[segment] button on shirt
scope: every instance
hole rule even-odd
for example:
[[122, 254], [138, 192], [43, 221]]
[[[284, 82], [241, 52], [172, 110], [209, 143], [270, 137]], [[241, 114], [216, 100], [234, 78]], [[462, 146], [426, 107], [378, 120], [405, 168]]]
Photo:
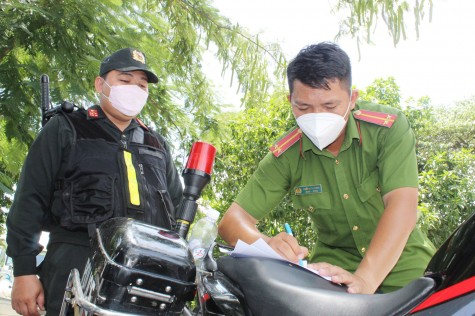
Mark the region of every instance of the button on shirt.
[[[236, 199], [237, 203], [258, 220], [262, 218], [276, 206], [289, 191], [291, 195], [294, 207], [296, 212], [306, 212], [313, 222], [318, 234], [317, 249], [310, 262], [325, 261], [339, 266], [352, 272], [356, 270], [368, 247], [384, 209], [383, 195], [397, 188], [418, 186], [418, 175], [415, 151], [415, 140], [414, 135], [404, 115], [395, 109], [368, 103], [358, 104], [356, 110], [360, 107], [370, 110], [397, 114], [398, 118], [391, 128], [383, 127], [361, 121], [359, 134], [356, 120], [350, 115], [343, 144], [337, 158], [326, 150], [320, 151], [304, 134], [301, 140], [302, 156], [298, 142], [291, 147], [278, 158], [270, 153], [262, 160], [252, 177]], [[403, 286], [415, 278], [421, 276], [434, 250], [433, 246], [417, 227], [412, 233], [399, 262], [384, 282], [388, 290]], [[322, 190], [307, 190], [308, 194], [294, 194], [302, 187], [318, 187]], [[259, 195], [255, 192], [264, 192]]]

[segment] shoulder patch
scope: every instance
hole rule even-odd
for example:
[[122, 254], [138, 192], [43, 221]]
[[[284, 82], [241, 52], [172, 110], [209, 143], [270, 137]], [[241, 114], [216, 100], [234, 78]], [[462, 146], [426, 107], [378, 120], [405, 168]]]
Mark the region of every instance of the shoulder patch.
[[278, 157], [294, 144], [301, 139], [302, 135], [302, 133], [301, 129], [297, 127], [282, 138], [273, 145], [270, 147], [270, 151], [274, 154], [275, 157]]
[[354, 118], [363, 121], [382, 126], [389, 128], [392, 126], [395, 121], [397, 117], [397, 115], [393, 114], [386, 114], [388, 113], [370, 111], [361, 109], [362, 110], [357, 110], [353, 112], [353, 114]]

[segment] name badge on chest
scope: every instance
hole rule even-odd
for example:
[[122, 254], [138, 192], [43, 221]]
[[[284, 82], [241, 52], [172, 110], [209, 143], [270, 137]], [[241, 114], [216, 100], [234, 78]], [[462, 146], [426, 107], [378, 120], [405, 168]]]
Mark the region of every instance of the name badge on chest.
[[294, 190], [294, 194], [297, 195], [305, 195], [318, 193], [322, 193], [322, 185], [320, 184], [316, 184], [318, 185], [301, 186], [295, 187]]

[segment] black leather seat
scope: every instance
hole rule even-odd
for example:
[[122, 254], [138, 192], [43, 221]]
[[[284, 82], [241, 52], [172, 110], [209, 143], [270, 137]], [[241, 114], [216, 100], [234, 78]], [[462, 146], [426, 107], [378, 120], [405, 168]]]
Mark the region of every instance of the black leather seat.
[[347, 294], [345, 286], [336, 285], [297, 265], [282, 261], [264, 258], [226, 256], [218, 259], [219, 270], [239, 286], [243, 293], [251, 311], [255, 315], [306, 315], [323, 315], [328, 316], [335, 315], [339, 316], [348, 315], [354, 316], [361, 315], [387, 316], [392, 315], [405, 315], [420, 302], [432, 293], [436, 282], [432, 279], [423, 277], [416, 280], [400, 290], [388, 294], [368, 295]]

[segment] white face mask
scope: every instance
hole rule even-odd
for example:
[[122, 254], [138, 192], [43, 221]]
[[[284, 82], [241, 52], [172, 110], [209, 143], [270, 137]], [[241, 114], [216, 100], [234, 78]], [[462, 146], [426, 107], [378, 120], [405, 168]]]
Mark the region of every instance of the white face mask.
[[109, 98], [103, 93], [102, 93], [110, 102], [113, 107], [123, 114], [129, 116], [134, 117], [139, 114], [145, 105], [148, 98], [148, 93], [136, 85], [118, 85], [110, 86], [104, 79], [104, 81], [110, 88]]
[[318, 149], [322, 150], [335, 141], [342, 131], [346, 124], [345, 118], [349, 110], [351, 102], [351, 100], [344, 116], [332, 113], [311, 113], [302, 115], [296, 119], [298, 125], [302, 131], [312, 142]]

